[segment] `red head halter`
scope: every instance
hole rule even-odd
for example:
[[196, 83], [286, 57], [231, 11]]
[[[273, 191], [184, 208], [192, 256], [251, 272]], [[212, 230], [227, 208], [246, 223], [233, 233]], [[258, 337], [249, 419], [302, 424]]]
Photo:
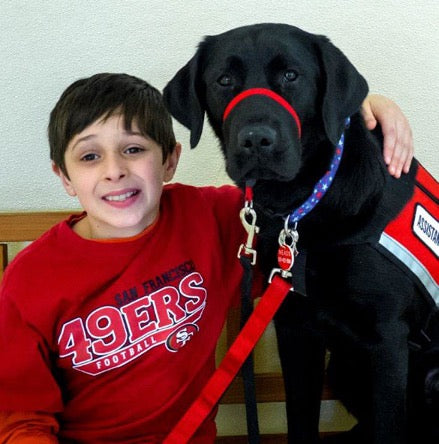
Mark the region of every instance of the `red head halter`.
[[223, 121], [225, 121], [232, 110], [237, 104], [246, 98], [253, 95], [263, 95], [268, 97], [274, 100], [286, 109], [290, 114], [293, 118], [297, 126], [299, 138], [301, 137], [301, 124], [298, 115], [292, 106], [282, 97], [273, 91], [265, 88], [251, 88], [243, 91], [232, 99], [227, 106], [224, 112], [223, 117]]

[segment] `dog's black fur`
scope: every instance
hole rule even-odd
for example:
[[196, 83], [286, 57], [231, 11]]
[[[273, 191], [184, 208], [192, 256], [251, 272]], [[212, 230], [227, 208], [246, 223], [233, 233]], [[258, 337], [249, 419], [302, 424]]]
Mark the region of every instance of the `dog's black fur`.
[[[358, 418], [358, 426], [342, 439], [350, 443], [402, 444], [407, 442], [432, 443], [439, 437], [438, 426], [432, 426], [428, 416], [438, 415], [439, 322], [436, 315], [429, 323], [435, 336], [428, 350], [409, 351], [409, 340], [418, 341], [417, 334], [424, 326], [433, 308], [409, 278], [397, 267], [373, 248], [381, 231], [411, 197], [417, 165], [415, 160], [409, 173], [399, 180], [389, 177], [382, 158], [382, 137], [379, 130], [372, 133], [365, 128], [359, 109], [368, 91], [367, 83], [343, 54], [326, 37], [310, 34], [291, 26], [279, 24], [260, 24], [236, 29], [204, 39], [195, 55], [165, 87], [164, 98], [173, 116], [191, 130], [191, 147], [196, 146], [201, 136], [205, 112], [222, 148], [228, 174], [241, 187], [250, 179], [255, 179], [254, 196], [261, 232], [257, 249], [266, 273], [276, 266], [277, 239], [284, 217], [307, 198], [318, 180], [325, 172], [344, 127], [344, 118], [351, 116], [351, 125], [346, 131], [345, 152], [334, 182], [329, 191], [313, 211], [299, 222], [299, 250], [306, 251], [306, 297], [290, 296], [275, 318], [281, 360], [286, 384], [289, 441], [296, 444], [318, 442], [318, 423], [325, 348], [330, 347], [332, 357], [329, 372], [335, 388], [347, 406]], [[256, 87], [271, 89], [288, 101], [301, 117], [302, 137], [298, 138], [298, 129], [290, 114], [276, 103], [266, 97], [254, 96], [237, 105], [224, 123], [221, 116], [230, 100], [243, 90]], [[429, 405], [424, 398], [425, 377], [429, 371], [430, 397], [437, 397]]]

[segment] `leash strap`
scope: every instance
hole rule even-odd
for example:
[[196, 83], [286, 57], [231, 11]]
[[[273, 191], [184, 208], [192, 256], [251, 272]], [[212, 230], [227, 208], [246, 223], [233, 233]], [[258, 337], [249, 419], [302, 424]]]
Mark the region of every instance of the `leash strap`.
[[243, 362], [249, 355], [282, 302], [288, 293], [292, 289], [290, 284], [278, 276], [274, 276], [272, 281], [252, 313], [250, 317], [228, 351], [219, 366], [193, 403], [163, 442], [163, 444], [182, 444], [187, 443], [214, 407], [241, 367]]
[[[257, 405], [255, 379], [253, 353], [250, 353], [244, 362], [241, 369], [243, 384], [246, 412], [247, 432], [248, 444], [260, 444], [260, 438]], [[243, 271], [243, 275], [241, 285], [241, 324], [241, 330], [253, 312], [253, 301], [251, 292], [252, 288], [253, 278], [252, 260], [247, 256], [241, 254], [240, 261]]]
[[[253, 192], [254, 180], [247, 180], [245, 190], [245, 204], [240, 213], [241, 222], [244, 228], [247, 232], [247, 239], [245, 243], [241, 245], [238, 251], [238, 256], [243, 270], [243, 274], [241, 284], [241, 315], [240, 330], [244, 325], [252, 314], [253, 308], [253, 301], [251, 293], [253, 278], [253, 272], [252, 267], [256, 262], [257, 252], [254, 243], [254, 237], [259, 232], [259, 228], [256, 224], [257, 215], [253, 207]], [[245, 402], [247, 430], [248, 444], [260, 444], [260, 438], [257, 405], [254, 368], [253, 354], [251, 352], [243, 364], [241, 370]]]

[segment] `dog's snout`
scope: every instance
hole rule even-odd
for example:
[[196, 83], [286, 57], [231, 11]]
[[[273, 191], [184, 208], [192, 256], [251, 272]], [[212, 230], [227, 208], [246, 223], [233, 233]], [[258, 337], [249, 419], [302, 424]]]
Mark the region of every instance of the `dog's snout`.
[[272, 151], [276, 143], [277, 136], [275, 130], [268, 126], [264, 125], [259, 125], [257, 126], [247, 126], [239, 131], [238, 136], [238, 143], [241, 149], [250, 154], [264, 152], [268, 153]]

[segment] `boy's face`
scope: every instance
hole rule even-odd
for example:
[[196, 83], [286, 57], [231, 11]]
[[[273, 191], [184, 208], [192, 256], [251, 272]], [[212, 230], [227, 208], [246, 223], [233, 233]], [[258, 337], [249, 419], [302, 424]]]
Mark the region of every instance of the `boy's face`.
[[87, 216], [76, 224], [74, 229], [82, 236], [88, 238], [119, 238], [137, 235], [154, 222], [158, 215], [163, 183], [171, 180], [175, 172], [181, 149], [179, 143], [163, 164], [162, 149], [156, 142], [143, 136], [134, 121], [130, 132], [124, 129], [124, 117], [118, 113], [105, 120], [100, 118], [72, 138], [67, 147], [65, 154], [65, 163], [69, 178], [65, 176], [57, 166], [53, 166], [54, 171], [59, 175], [68, 194], [72, 196], [77, 196], [82, 207], [87, 212]]

